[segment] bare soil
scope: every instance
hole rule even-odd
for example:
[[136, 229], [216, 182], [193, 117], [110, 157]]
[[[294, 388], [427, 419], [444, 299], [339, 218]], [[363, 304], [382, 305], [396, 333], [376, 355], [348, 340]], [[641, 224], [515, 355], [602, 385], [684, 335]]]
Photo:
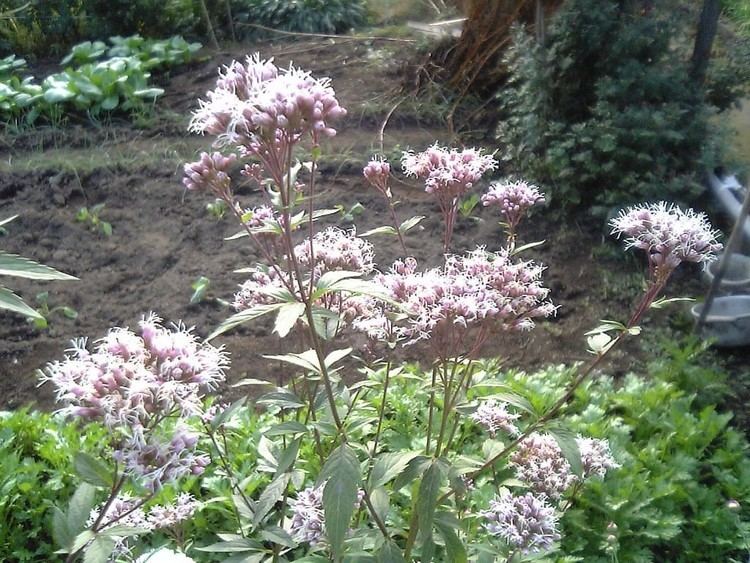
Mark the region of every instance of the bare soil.
[[[52, 389], [37, 386], [36, 371], [50, 361], [61, 358], [72, 337], [100, 338], [111, 326], [135, 326], [143, 313], [154, 311], [169, 321], [182, 320], [204, 336], [232, 312], [216, 299], [229, 300], [243, 277], [232, 271], [253, 264], [259, 257], [246, 240], [224, 241], [238, 229], [230, 219], [216, 220], [205, 211], [206, 199], [182, 190], [180, 161], [192, 160], [200, 149], [208, 149], [208, 140], [185, 133], [189, 111], [215, 80], [217, 66], [244, 56], [256, 48], [239, 46], [162, 79], [167, 92], [154, 119], [137, 125], [116, 121], [102, 125], [73, 121], [61, 130], [39, 129], [5, 136], [0, 146], [0, 217], [19, 215], [0, 242], [3, 250], [18, 253], [76, 276], [80, 281], [45, 283], [6, 278], [5, 282], [32, 303], [37, 292], [49, 291], [49, 307], [66, 305], [79, 311], [75, 321], [53, 313], [48, 330], [38, 331], [18, 316], [0, 312], [0, 408], [16, 408], [32, 402], [39, 408], [53, 408]], [[508, 366], [532, 369], [548, 364], [585, 360], [585, 332], [603, 318], [625, 318], [630, 298], [638, 289], [640, 264], [602, 253], [602, 222], [583, 217], [562, 219], [557, 209], [545, 209], [527, 222], [521, 236], [527, 241], [543, 240], [547, 243], [529, 254], [549, 266], [545, 278], [559, 311], [556, 317], [541, 324], [531, 333], [493, 338], [484, 352], [505, 358]], [[399, 70], [412, 54], [409, 48], [349, 41], [319, 41], [268, 43], [255, 47], [284, 66], [292, 59], [297, 65], [331, 77], [340, 101], [350, 111], [336, 138], [325, 150], [320, 182], [322, 206], [363, 204], [365, 211], [355, 219], [360, 232], [388, 222], [385, 205], [364, 183], [360, 168], [380, 145], [380, 125], [397, 100], [403, 80]], [[232, 353], [231, 383], [245, 377], [283, 379], [285, 371], [262, 360], [261, 354], [280, 353], [288, 344], [271, 335], [267, 322], [245, 326], [218, 340]], [[408, 250], [426, 267], [441, 262], [441, 223], [436, 205], [416, 182], [397, 185], [401, 219], [414, 215], [426, 215], [421, 227], [407, 236]], [[452, 139], [439, 114], [397, 111], [389, 119], [383, 140], [387, 155], [406, 148], [422, 149], [437, 140], [448, 142]], [[459, 252], [483, 244], [496, 249], [502, 241], [496, 217], [478, 207], [472, 217], [459, 220], [453, 247]], [[113, 225], [112, 237], [105, 237], [74, 221], [78, 209], [104, 203], [101, 218]], [[633, 344], [621, 351], [609, 371], [628, 371], [638, 362], [639, 348]], [[376, 238], [377, 262], [386, 269], [399, 250], [392, 240]], [[207, 300], [191, 305], [191, 283], [202, 275], [212, 280]], [[260, 196], [245, 187], [238, 191], [250, 207]], [[404, 350], [404, 357], [416, 359], [417, 350]], [[695, 272], [688, 272], [681, 284], [691, 279]]]

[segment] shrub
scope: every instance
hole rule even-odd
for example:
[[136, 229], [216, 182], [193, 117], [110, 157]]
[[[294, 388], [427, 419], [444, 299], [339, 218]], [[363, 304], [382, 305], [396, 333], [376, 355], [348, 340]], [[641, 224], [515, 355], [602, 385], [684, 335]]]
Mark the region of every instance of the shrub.
[[363, 0], [235, 0], [234, 9], [237, 19], [242, 22], [258, 24], [276, 29], [313, 33], [341, 33], [363, 24], [366, 19], [366, 8]]
[[[613, 207], [638, 200], [669, 199], [684, 202], [693, 201], [700, 192], [701, 170], [713, 160], [708, 128], [709, 107], [704, 103], [703, 92], [688, 80], [686, 48], [679, 43], [680, 19], [664, 5], [642, 13], [620, 1], [574, 0], [565, 3], [552, 21], [544, 49], [519, 30], [507, 58], [510, 74], [508, 86], [498, 94], [503, 121], [497, 133], [507, 165], [552, 186], [549, 195], [563, 205], [600, 205], [604, 214]], [[709, 85], [715, 99], [731, 96], [731, 74], [723, 73], [727, 85]]]

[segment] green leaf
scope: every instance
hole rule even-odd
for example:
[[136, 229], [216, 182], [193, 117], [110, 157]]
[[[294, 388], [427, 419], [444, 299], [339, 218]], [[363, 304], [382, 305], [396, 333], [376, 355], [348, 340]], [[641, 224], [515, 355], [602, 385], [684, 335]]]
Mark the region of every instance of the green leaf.
[[152, 98], [154, 99], [164, 94], [164, 90], [160, 88], [145, 88], [147, 89], [135, 90], [132, 95], [139, 98]]
[[372, 490], [370, 494], [370, 501], [378, 517], [384, 522], [386, 521], [389, 510], [389, 496], [387, 490], [383, 487], [379, 487]]
[[83, 563], [107, 563], [110, 559], [110, 557], [114, 551], [116, 543], [116, 538], [100, 535], [99, 535], [89, 544], [84, 553]]
[[40, 313], [28, 305], [17, 295], [8, 289], [0, 286], [0, 309], [7, 310], [18, 313], [26, 317], [36, 320], [46, 321]]
[[91, 529], [86, 529], [79, 533], [74, 539], [70, 548], [71, 553], [78, 551], [83, 548], [97, 536]]
[[58, 507], [53, 507], [52, 531], [53, 539], [58, 547], [65, 552], [69, 552], [72, 544], [76, 536], [76, 531], [69, 528], [66, 514]]
[[283, 473], [275, 478], [262, 492], [257, 502], [255, 513], [253, 520], [253, 525], [258, 526], [263, 520], [277, 502], [282, 498], [291, 478], [291, 473]]
[[308, 428], [303, 424], [297, 421], [286, 421], [275, 425], [274, 425], [264, 432], [263, 433], [265, 436], [270, 437], [293, 434], [306, 433], [308, 432]]
[[536, 416], [536, 412], [532, 404], [525, 398], [517, 394], [508, 392], [508, 393], [494, 393], [491, 398], [507, 403], [528, 413]]
[[525, 244], [517, 247], [513, 249], [512, 255], [516, 255], [521, 253], [527, 250], [538, 247], [546, 243], [545, 239], [541, 241], [538, 241]]
[[279, 308], [274, 327], [274, 331], [282, 338], [286, 337], [301, 317], [305, 314], [306, 306], [304, 303], [295, 302], [293, 303], [286, 303], [281, 307]]
[[295, 365], [309, 371], [320, 374], [321, 370], [318, 361], [316, 351], [311, 349], [300, 354], [292, 353], [281, 355], [263, 355], [265, 359], [275, 360]]
[[234, 553], [250, 551], [254, 551], [262, 549], [262, 545], [255, 541], [245, 538], [231, 540], [218, 542], [207, 546], [193, 548], [199, 551], [207, 552], [226, 553]]
[[580, 451], [577, 443], [576, 436], [573, 432], [567, 429], [558, 427], [548, 428], [548, 431], [556, 440], [564, 456], [570, 465], [573, 473], [580, 477], [583, 475], [583, 469]]
[[60, 87], [53, 87], [46, 90], [43, 95], [44, 100], [48, 103], [54, 104], [66, 101], [71, 99], [75, 97], [76, 93], [66, 88]]
[[446, 554], [446, 560], [452, 563], [468, 563], [467, 554], [465, 548], [454, 527], [447, 525], [445, 521], [440, 518], [436, 518], [435, 525], [443, 538], [445, 544]]
[[420, 455], [418, 452], [390, 452], [381, 454], [375, 459], [370, 477], [369, 488], [373, 489], [384, 485], [397, 476], [403, 471], [412, 460]]
[[58, 271], [53, 268], [43, 265], [29, 259], [16, 255], [7, 253], [0, 251], [0, 275], [5, 275], [19, 277], [36, 280], [58, 280], [62, 281], [77, 280], [78, 278]]
[[371, 229], [365, 232], [358, 235], [358, 236], [363, 237], [367, 237], [380, 234], [397, 236], [398, 232], [394, 227], [386, 225]]
[[337, 558], [341, 556], [343, 545], [355, 508], [358, 487], [361, 480], [360, 465], [355, 453], [347, 444], [341, 444], [329, 457], [321, 471], [320, 480], [327, 480], [323, 493], [323, 500], [326, 535], [330, 543], [334, 557]]
[[348, 356], [352, 352], [352, 348], [343, 349], [335, 350], [329, 353], [324, 360], [325, 367], [329, 369], [335, 364], [344, 358]]
[[95, 504], [95, 499], [96, 489], [91, 485], [84, 482], [77, 488], [72, 497], [69, 504], [66, 516], [69, 530], [74, 531], [76, 534], [85, 528], [86, 523]]
[[426, 216], [415, 216], [408, 219], [402, 222], [399, 227], [399, 230], [402, 234], [407, 232], [419, 224]]
[[240, 312], [233, 315], [221, 323], [206, 339], [207, 342], [222, 334], [245, 323], [277, 310], [284, 304], [282, 303], [257, 305], [249, 309]]
[[383, 545], [377, 553], [376, 559], [377, 563], [406, 563], [401, 551], [397, 544], [391, 540], [389, 538]]
[[288, 389], [282, 388], [277, 388], [277, 390], [263, 395], [256, 401], [259, 404], [263, 404], [271, 406], [275, 406], [282, 409], [297, 409], [305, 406], [305, 404], [298, 396]]
[[301, 441], [301, 437], [291, 441], [278, 458], [278, 462], [275, 477], [290, 470], [297, 458]]
[[297, 544], [289, 534], [283, 529], [276, 526], [272, 526], [260, 531], [261, 537], [265, 540], [285, 547], [294, 548]]
[[418, 529], [424, 541], [428, 541], [432, 535], [433, 518], [436, 508], [438, 495], [443, 478], [443, 473], [440, 464], [437, 460], [433, 460], [422, 478], [419, 489], [416, 505], [416, 509], [418, 513]]
[[112, 486], [113, 480], [112, 474], [106, 464], [90, 455], [84, 452], [75, 452], [73, 463], [77, 475], [85, 482], [98, 487], [108, 488]]
[[113, 95], [107, 97], [102, 100], [101, 105], [102, 109], [108, 111], [112, 111], [118, 106], [119, 102], [119, 98], [117, 95]]

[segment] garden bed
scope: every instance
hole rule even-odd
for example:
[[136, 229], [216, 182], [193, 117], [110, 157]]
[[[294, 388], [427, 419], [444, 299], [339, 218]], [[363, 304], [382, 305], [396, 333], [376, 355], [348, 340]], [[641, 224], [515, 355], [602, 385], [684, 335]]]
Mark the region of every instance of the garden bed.
[[[331, 77], [341, 103], [350, 111], [334, 140], [323, 149], [322, 202], [349, 210], [359, 201], [365, 210], [355, 219], [361, 231], [387, 223], [387, 209], [361, 176], [361, 167], [378, 148], [381, 122], [400, 96], [403, 79], [398, 69], [410, 54], [408, 48], [339, 40], [240, 46], [187, 69], [173, 72], [156, 116], [134, 125], [117, 122], [96, 126], [79, 122], [57, 130], [41, 128], [8, 136], [0, 149], [0, 217], [19, 216], [2, 239], [2, 247], [81, 278], [77, 282], [12, 283], [30, 303], [37, 292], [48, 291], [48, 307], [67, 306], [78, 311], [75, 321], [53, 312], [47, 330], [36, 330], [22, 318], [5, 313], [0, 336], [0, 408], [15, 408], [30, 402], [42, 408], [52, 408], [52, 389], [38, 387], [34, 372], [49, 361], [60, 358], [70, 339], [81, 336], [100, 337], [112, 326], [135, 326], [142, 314], [153, 310], [169, 321], [182, 320], [205, 336], [232, 312], [215, 299], [229, 300], [243, 276], [231, 272], [254, 264], [259, 257], [246, 241], [224, 241], [237, 230], [231, 219], [217, 220], [204, 210], [208, 200], [181, 188], [182, 162], [193, 160], [207, 140], [185, 133], [189, 112], [214, 83], [218, 66], [257, 50], [284, 66], [292, 59], [300, 67]], [[529, 253], [549, 267], [544, 275], [559, 313], [533, 332], [519, 336], [498, 335], [487, 344], [487, 354], [506, 358], [507, 365], [531, 369], [552, 363], [573, 362], [586, 357], [584, 333], [602, 318], [623, 318], [640, 289], [642, 266], [602, 251], [602, 223], [582, 217], [563, 220], [555, 209], [544, 209], [525, 224], [520, 234], [524, 241], [547, 240], [544, 246]], [[284, 376], [281, 367], [259, 363], [259, 354], [282, 353], [282, 346], [267, 324], [249, 324], [219, 339], [232, 355], [229, 383], [248, 376], [263, 379]], [[415, 181], [395, 185], [401, 219], [423, 214], [427, 218], [407, 236], [406, 245], [421, 264], [437, 265], [441, 254], [441, 222], [436, 206]], [[407, 148], [421, 149], [437, 140], [452, 142], [437, 107], [435, 113], [396, 110], [389, 121], [383, 141], [388, 156]], [[456, 250], [472, 249], [477, 243], [499, 246], [501, 233], [495, 216], [478, 206], [471, 217], [459, 219], [454, 240]], [[75, 220], [78, 210], [104, 203], [100, 219], [112, 225], [112, 235], [108, 237]], [[376, 262], [385, 269], [396, 256], [396, 243], [379, 240]], [[617, 371], [629, 370], [638, 359], [638, 347], [625, 347], [615, 363]], [[191, 305], [192, 283], [202, 275], [210, 280], [207, 298]], [[240, 188], [248, 206], [260, 199], [250, 188]], [[338, 215], [340, 226], [351, 225]]]

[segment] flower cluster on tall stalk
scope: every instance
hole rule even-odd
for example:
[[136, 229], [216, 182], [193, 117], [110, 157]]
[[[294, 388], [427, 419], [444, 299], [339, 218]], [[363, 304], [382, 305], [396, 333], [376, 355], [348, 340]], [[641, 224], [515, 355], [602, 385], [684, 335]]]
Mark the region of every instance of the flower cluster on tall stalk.
[[[564, 394], [540, 410], [502, 385], [502, 374], [493, 374], [500, 392], [479, 391], [475, 380], [488, 377], [479, 361], [492, 335], [527, 331], [557, 311], [543, 282], [544, 266], [519, 255], [533, 245], [516, 246], [521, 222], [532, 207], [545, 201], [540, 189], [522, 181], [493, 183], [481, 199], [486, 208], [498, 211], [506, 228], [505, 246], [492, 250], [483, 245], [459, 254], [450, 249], [461, 200], [496, 165], [493, 157], [477, 149], [433, 147], [402, 155], [403, 172], [424, 181], [426, 191], [435, 197], [443, 222], [443, 263], [425, 270], [407, 251], [405, 235], [421, 218], [397, 221], [390, 163], [377, 157], [364, 166], [363, 177], [387, 202], [392, 225], [369, 232], [397, 235], [402, 254], [390, 267], [377, 267], [372, 243], [351, 230], [316, 225], [332, 211], [315, 209], [321, 141], [336, 134], [335, 122], [346, 115], [330, 83], [292, 66], [281, 68], [257, 55], [222, 68], [215, 90], [209, 91], [191, 120], [191, 131], [214, 136], [214, 151], [185, 166], [185, 189], [223, 200], [242, 230], [233, 239], [252, 242], [264, 262], [241, 270], [248, 275], [233, 299], [236, 311], [208, 339], [267, 314], [275, 314], [274, 332], [287, 339], [288, 353], [266, 357], [289, 366], [288, 383], [259, 398], [277, 420], [254, 445], [259, 458], [252, 477], [240, 471], [230, 447], [231, 419], [243, 403], [204, 409], [201, 395], [223, 382], [226, 359], [221, 350], [200, 342], [181, 326], [168, 331], [152, 316], [143, 321], [140, 335], [116, 328], [90, 352], [79, 343], [70, 357], [47, 368], [45, 378], [55, 383], [66, 414], [104, 422], [114, 433], [115, 478], [111, 493], [89, 527], [95, 534], [118, 521], [107, 516], [115, 506], [126, 475], [150, 491], [184, 475], [200, 473], [208, 461], [186, 420], [197, 417], [220, 474], [228, 480], [235, 526], [207, 549], [275, 563], [317, 553], [338, 562], [348, 553], [367, 553], [380, 560], [471, 560], [480, 548], [463, 543], [470, 527], [459, 518], [470, 512], [500, 560], [515, 561], [529, 553], [551, 550], [560, 538], [559, 519], [588, 480], [602, 478], [619, 464], [605, 439], [571, 435], [554, 422], [578, 387], [625, 337], [639, 333], [639, 324], [681, 261], [709, 261], [720, 246], [705, 217], [663, 203], [625, 210], [612, 223], [614, 233], [628, 237], [628, 245], [648, 252], [649, 286], [627, 323], [606, 322], [588, 334], [593, 360], [576, 374]], [[429, 375], [421, 381], [423, 412], [408, 413], [418, 432], [404, 445], [388, 439], [392, 380], [404, 370], [392, 356], [396, 345], [421, 354]], [[365, 371], [369, 379], [354, 384], [342, 374], [354, 360], [350, 343], [363, 333], [369, 342]], [[253, 181], [259, 193], [253, 202], [241, 201], [232, 187], [237, 174]], [[467, 439], [481, 435], [486, 444], [481, 457], [465, 451]], [[190, 512], [189, 507], [158, 510], [159, 520], [172, 521]], [[127, 513], [135, 518], [142, 499]], [[315, 457], [303, 458], [303, 448]]]

